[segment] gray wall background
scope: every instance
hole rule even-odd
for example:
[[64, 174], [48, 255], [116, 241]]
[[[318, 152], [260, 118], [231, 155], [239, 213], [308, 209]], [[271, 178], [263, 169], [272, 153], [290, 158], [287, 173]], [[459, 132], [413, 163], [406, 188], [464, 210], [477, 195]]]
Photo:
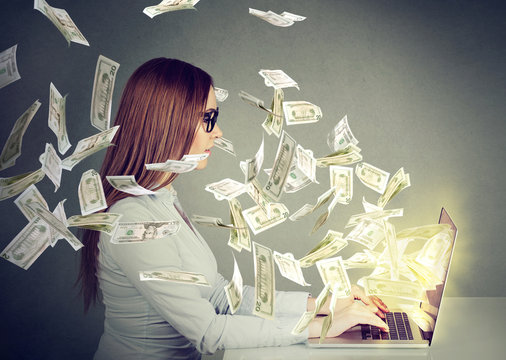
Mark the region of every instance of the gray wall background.
[[[161, 56], [179, 58], [201, 67], [213, 75], [216, 86], [228, 89], [231, 95], [220, 107], [220, 125], [226, 137], [235, 143], [237, 159], [216, 148], [205, 170], [183, 175], [174, 184], [187, 213], [211, 215], [228, 219], [228, 206], [204, 190], [205, 184], [227, 177], [243, 180], [237, 161], [253, 157], [261, 141], [264, 113], [242, 102], [236, 94], [243, 89], [270, 103], [272, 92], [257, 73], [261, 69], [282, 69], [299, 83], [300, 89], [285, 90], [285, 100], [306, 100], [321, 106], [324, 117], [318, 124], [284, 127], [297, 141], [320, 157], [330, 152], [325, 141], [328, 131], [346, 114], [366, 161], [393, 174], [402, 165], [411, 176], [412, 186], [392, 200], [388, 208], [404, 207], [404, 217], [391, 220], [397, 229], [437, 222], [440, 206], [445, 206], [457, 223], [459, 234], [446, 295], [467, 297], [506, 296], [504, 227], [505, 129], [505, 7], [498, 1], [267, 1], [201, 0], [196, 11], [181, 11], [148, 18], [141, 10], [157, 0], [90, 1], [51, 0], [52, 7], [65, 8], [92, 46], [70, 45], [44, 15], [33, 9], [33, 1], [2, 2], [0, 51], [18, 43], [17, 62], [22, 79], [0, 90], [0, 144], [4, 144], [15, 121], [37, 98], [43, 103], [24, 136], [22, 154], [15, 166], [0, 173], [3, 178], [37, 169], [46, 142], [57, 143], [47, 124], [49, 85], [52, 81], [62, 94], [67, 94], [67, 127], [72, 145], [97, 131], [88, 123], [95, 63], [100, 53], [121, 63], [114, 93], [113, 117], [125, 82], [136, 67], [148, 59]], [[103, 307], [97, 306], [85, 317], [74, 284], [80, 255], [63, 241], [45, 251], [27, 272], [6, 261], [0, 261], [0, 305], [2, 357], [16, 359], [91, 359], [103, 329]], [[328, 229], [342, 231], [350, 215], [361, 212], [361, 196], [374, 203], [379, 195], [354, 179], [354, 199], [349, 206], [337, 205], [327, 224], [310, 237], [308, 233], [322, 210], [295, 223], [290, 221], [256, 236], [254, 240], [281, 252], [290, 251], [299, 259], [323, 237]], [[52, 209], [64, 197], [67, 217], [79, 213], [77, 188], [82, 172], [92, 168], [99, 169], [103, 152], [81, 162], [72, 172], [63, 172], [61, 188], [54, 194], [54, 185], [47, 178], [37, 185]], [[219, 269], [227, 279], [232, 276], [233, 264], [227, 231], [199, 227], [217, 257]], [[0, 248], [4, 248], [27, 223], [10, 198], [0, 203]], [[294, 194], [285, 194], [282, 200], [292, 213], [305, 203], [312, 203], [329, 186], [328, 169], [317, 169], [319, 183]], [[248, 14], [248, 7], [305, 15], [307, 19], [288, 28], [275, 27]], [[236, 256], [246, 285], [254, 283], [252, 255], [244, 251]], [[272, 167], [277, 146], [277, 139], [266, 135], [264, 168]], [[307, 290], [317, 294], [323, 286], [314, 266], [304, 273], [311, 286]], [[276, 274], [279, 290], [303, 290], [298, 286]], [[340, 253], [345, 259], [361, 248], [352, 243]], [[247, 195], [240, 196], [244, 209], [254, 205]], [[349, 271], [354, 282], [364, 273]], [[268, 178], [263, 173], [259, 179], [263, 184]]]

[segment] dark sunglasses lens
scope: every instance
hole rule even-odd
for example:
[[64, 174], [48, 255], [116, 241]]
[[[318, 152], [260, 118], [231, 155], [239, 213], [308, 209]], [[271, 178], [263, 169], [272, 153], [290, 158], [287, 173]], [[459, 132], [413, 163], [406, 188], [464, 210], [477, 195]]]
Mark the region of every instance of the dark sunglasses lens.
[[217, 120], [219, 112], [217, 111], [219, 110], [212, 110], [210, 111], [205, 113], [204, 117], [204, 121], [205, 121], [207, 126], [206, 129], [207, 132], [211, 132], [213, 130]]

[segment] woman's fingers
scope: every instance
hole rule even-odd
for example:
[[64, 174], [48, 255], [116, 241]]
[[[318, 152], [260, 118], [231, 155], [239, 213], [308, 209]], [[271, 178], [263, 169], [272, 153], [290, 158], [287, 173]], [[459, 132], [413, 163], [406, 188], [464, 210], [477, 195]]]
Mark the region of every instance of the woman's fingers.
[[379, 297], [375, 296], [369, 296], [370, 300], [383, 312], [389, 312], [389, 310], [387, 306]]

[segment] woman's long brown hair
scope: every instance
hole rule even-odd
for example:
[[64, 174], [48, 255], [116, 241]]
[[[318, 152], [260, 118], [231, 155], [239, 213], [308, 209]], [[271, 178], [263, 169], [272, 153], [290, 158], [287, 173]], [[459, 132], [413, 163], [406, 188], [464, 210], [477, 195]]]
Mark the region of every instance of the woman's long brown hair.
[[[114, 189], [106, 179], [106, 175], [134, 175], [138, 184], [148, 189], [157, 190], [168, 185], [176, 178], [177, 174], [146, 170], [145, 164], [165, 162], [168, 158], [178, 160], [189, 152], [197, 127], [201, 124], [210, 88], [213, 84], [211, 76], [199, 68], [180, 60], [163, 58], [155, 58], [141, 65], [130, 77], [123, 92], [114, 124], [120, 126], [113, 142], [115, 146], [108, 147], [100, 172], [107, 203], [109, 207], [118, 201], [131, 195]], [[82, 239], [84, 246], [81, 252], [81, 264], [76, 284], [80, 284], [80, 292], [83, 296], [85, 314], [99, 299], [97, 271], [98, 273], [98, 250], [99, 231], [84, 230]]]

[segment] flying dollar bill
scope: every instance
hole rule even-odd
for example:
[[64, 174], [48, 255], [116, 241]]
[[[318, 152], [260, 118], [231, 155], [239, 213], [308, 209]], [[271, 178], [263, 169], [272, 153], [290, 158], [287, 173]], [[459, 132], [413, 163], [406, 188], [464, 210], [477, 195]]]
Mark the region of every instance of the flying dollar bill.
[[270, 113], [272, 113], [272, 110], [265, 107], [263, 100], [259, 99], [256, 97], [246, 92], [241, 90], [238, 94], [241, 99], [247, 103], [253, 106], [261, 109]]
[[225, 224], [221, 218], [217, 217], [205, 216], [201, 215], [193, 214], [191, 220], [196, 223], [202, 225], [206, 226], [222, 228], [229, 229], [237, 229], [237, 227], [233, 224]]
[[55, 193], [59, 189], [61, 180], [62, 170], [62, 162], [51, 143], [46, 143], [45, 152], [43, 155], [43, 161], [41, 170], [45, 173], [55, 186]]
[[379, 296], [390, 296], [417, 301], [424, 301], [424, 292], [422, 287], [415, 283], [406, 281], [396, 281], [384, 279], [369, 278], [365, 278], [364, 285], [365, 291], [368, 296], [372, 295]]
[[262, 141], [260, 146], [257, 152], [254, 157], [245, 161], [243, 166], [246, 170], [245, 175], [245, 183], [248, 183], [255, 179], [260, 171], [263, 163], [264, 157], [264, 139], [262, 136]]
[[261, 209], [269, 219], [271, 215], [271, 207], [272, 201], [269, 197], [264, 191], [257, 179], [253, 179], [248, 185], [247, 189], [247, 193], [251, 198]]
[[271, 108], [272, 112], [268, 113], [266, 118], [262, 124], [262, 126], [268, 135], [274, 134], [278, 139], [280, 136], [282, 131], [283, 123], [283, 109], [282, 105], [284, 100], [284, 93], [282, 89], [274, 89], [274, 93]]
[[[303, 174], [301, 170], [297, 166], [297, 160], [295, 154], [293, 159], [292, 164], [290, 168], [284, 188], [284, 192], [288, 193], [292, 193], [296, 192], [313, 183], [313, 181]], [[272, 169], [264, 169], [264, 171], [269, 177], [272, 172]]]
[[381, 242], [385, 239], [385, 231], [383, 223], [375, 220], [369, 219], [365, 219], [358, 224], [357, 224], [351, 232], [347, 235], [345, 239], [349, 241], [354, 241], [359, 243], [365, 246], [369, 249], [372, 250]]
[[446, 224], [430, 224], [428, 225], [415, 227], [404, 229], [398, 232], [397, 233], [397, 238], [401, 239], [402, 238], [424, 239], [426, 240], [433, 237], [440, 232], [450, 230], [450, 225]]
[[330, 180], [330, 186], [336, 189], [336, 193], [340, 193], [337, 198], [337, 202], [347, 205], [351, 202], [353, 195], [353, 169], [349, 167], [345, 167], [334, 165], [329, 166]]
[[95, 213], [88, 215], [75, 215], [68, 218], [67, 221], [68, 227], [77, 227], [81, 228], [94, 230], [103, 232], [109, 235], [113, 235], [119, 223], [119, 221], [123, 214], [119, 214], [104, 212], [102, 213]]
[[120, 64], [100, 54], [96, 66], [93, 86], [90, 117], [91, 121], [91, 125], [101, 131], [104, 131], [110, 128], [110, 122], [112, 99], [114, 86], [116, 77]]
[[267, 216], [260, 206], [258, 205], [243, 211], [244, 218], [252, 231], [256, 235], [259, 233], [271, 228], [285, 221], [288, 217], [289, 212], [285, 205], [281, 203], [270, 203], [271, 210], [270, 211], [271, 216], [267, 218]]
[[295, 335], [302, 333], [309, 325], [310, 323], [320, 311], [322, 307], [326, 302], [331, 290], [331, 284], [329, 283], [325, 285], [325, 286], [318, 296], [315, 301], [315, 309], [312, 311], [308, 311], [304, 312], [298, 322], [292, 330], [291, 333]]
[[[53, 215], [66, 226], [68, 227], [67, 217], [65, 212], [64, 205], [66, 199], [63, 199], [63, 200], [59, 202], [53, 211]], [[58, 240], [64, 240], [65, 238], [62, 234], [56, 231], [51, 227], [50, 228], [51, 234], [50, 243], [51, 247], [55, 246]]]
[[312, 229], [310, 234], [312, 234], [316, 231], [324, 224], [325, 224], [333, 210], [338, 202], [339, 198], [339, 192], [335, 193], [334, 192], [334, 196], [332, 200], [328, 206], [326, 211], [320, 215], [320, 217], [316, 220], [315, 224]]
[[274, 259], [282, 276], [302, 286], [311, 286], [305, 280], [302, 271], [301, 266], [299, 261], [295, 259], [291, 253], [282, 254], [274, 250]]
[[265, 193], [271, 198], [277, 202], [281, 197], [292, 162], [295, 153], [296, 141], [287, 133], [284, 130], [280, 139], [276, 155], [271, 174], [264, 188]]
[[337, 301], [339, 297], [336, 295], [338, 290], [336, 286], [332, 290], [332, 295], [329, 307], [329, 314], [325, 317], [322, 325], [319, 343], [322, 343], [325, 339], [332, 324], [334, 320], [334, 313]]
[[347, 297], [351, 295], [351, 286], [347, 272], [343, 264], [341, 256], [337, 257], [320, 260], [316, 263], [318, 270], [324, 284], [330, 283], [331, 285], [333, 296], [336, 296], [338, 298], [343, 298]]
[[255, 300], [253, 308], [253, 314], [266, 319], [271, 320], [274, 318], [275, 302], [275, 279], [273, 254], [271, 249], [255, 242], [253, 242], [253, 255], [254, 263], [255, 285], [255, 289], [254, 296]]
[[357, 252], [347, 259], [343, 260], [343, 264], [346, 269], [359, 268], [375, 268], [377, 264], [376, 259], [367, 252]]
[[351, 227], [356, 225], [360, 222], [366, 219], [378, 220], [387, 219], [391, 217], [399, 217], [403, 216], [403, 208], [384, 210], [380, 207], [379, 210], [358, 214], [352, 215], [345, 226], [345, 228]]
[[365, 162], [358, 163], [355, 168], [355, 173], [361, 182], [366, 186], [381, 194], [385, 191], [390, 174], [370, 164]]
[[273, 25], [280, 27], [286, 27], [290, 26], [294, 24], [294, 21], [287, 16], [288, 17], [282, 16], [269, 10], [267, 12], [255, 9], [249, 8], [249, 14], [250, 14], [259, 18]]
[[386, 246], [388, 250], [390, 260], [391, 280], [399, 280], [399, 256], [398, 247], [394, 225], [387, 221], [384, 221], [385, 235], [385, 240]]
[[21, 193], [31, 185], [39, 182], [45, 177], [45, 173], [40, 169], [35, 171], [22, 174], [7, 178], [0, 178], [0, 201], [4, 200], [17, 195]]
[[305, 149], [298, 143], [296, 150], [297, 166], [302, 173], [313, 182], [317, 183], [316, 178], [316, 160], [313, 156], [313, 152], [309, 149]]
[[233, 145], [233, 143], [229, 140], [222, 137], [221, 137], [214, 140], [214, 145], [218, 148], [234, 156], [236, 156]]
[[378, 199], [377, 205], [383, 208], [396, 194], [403, 190], [411, 185], [410, 180], [409, 174], [405, 173], [402, 166], [394, 175], [387, 184], [386, 189], [382, 195]]
[[107, 208], [106, 198], [104, 192], [101, 178], [99, 173], [93, 169], [90, 169], [82, 174], [78, 189], [78, 195], [81, 212], [82, 215], [88, 215]]
[[374, 204], [367, 202], [364, 195], [362, 200], [362, 204], [365, 212], [368, 213], [379, 211], [380, 211], [384, 210], [380, 207]]
[[289, 76], [282, 70], [267, 70], [263, 69], [258, 72], [264, 79], [265, 85], [277, 89], [283, 88], [294, 87], [300, 90], [298, 84]]
[[306, 19], [306, 17], [288, 12], [286, 11], [284, 11], [279, 15], [287, 19], [294, 21], [302, 21]]
[[335, 152], [345, 148], [350, 145], [358, 145], [358, 140], [354, 136], [349, 126], [347, 116], [346, 114], [334, 127], [328, 134], [327, 139], [327, 143], [330, 149]]
[[240, 306], [242, 302], [243, 296], [243, 281], [235, 256], [233, 256], [234, 260], [234, 270], [233, 274], [232, 279], [228, 284], [224, 286], [225, 292], [230, 309], [230, 313], [234, 314]]
[[229, 178], [226, 178], [222, 180], [214, 183], [207, 184], [204, 189], [214, 194], [217, 199], [220, 200], [224, 199], [229, 200], [238, 196], [247, 191], [247, 186], [239, 182]]
[[242, 207], [240, 203], [236, 198], [233, 198], [229, 200], [228, 199], [231, 216], [231, 219], [235, 228], [231, 229], [232, 237], [238, 240], [234, 242], [239, 249], [238, 251], [244, 249], [251, 252], [251, 240], [249, 231], [248, 226], [242, 212]]
[[21, 78], [20, 74], [19, 74], [17, 65], [16, 56], [17, 44], [16, 44], [0, 53], [0, 89]]
[[357, 162], [362, 161], [363, 157], [360, 153], [361, 149], [354, 145], [352, 143], [346, 147], [333, 153], [321, 158], [317, 158], [317, 167], [327, 167], [331, 165], [348, 165], [353, 164]]
[[211, 286], [204, 275], [199, 273], [188, 272], [178, 271], [140, 271], [139, 273], [140, 281], [162, 281], [196, 285], [209, 287]]
[[191, 9], [195, 10], [197, 9], [193, 6], [201, 0], [164, 0], [157, 5], [151, 6], [144, 8], [143, 13], [152, 18], [158, 15], [168, 12]]
[[47, 209], [50, 209], [46, 201], [43, 196], [34, 184], [32, 184], [27, 188], [16, 198], [14, 202], [23, 214], [29, 221], [38, 215], [27, 205], [34, 202], [37, 202]]
[[290, 216], [290, 221], [295, 221], [299, 220], [303, 217], [311, 213], [329, 201], [335, 194], [336, 189], [335, 187], [329, 189], [319, 196], [315, 205], [307, 204], [304, 205]]
[[89, 46], [88, 42], [65, 10], [52, 7], [44, 0], [34, 0], [34, 9], [39, 11], [43, 14], [53, 23], [66, 39], [69, 46], [71, 41], [83, 45]]
[[445, 231], [442, 231], [426, 241], [420, 252], [416, 257], [416, 261], [435, 271], [441, 280], [443, 279], [443, 274], [445, 271], [445, 264], [451, 250], [452, 242], [452, 238], [449, 232]]
[[16, 160], [21, 154], [21, 150], [23, 137], [26, 130], [31, 121], [41, 105], [41, 104], [37, 99], [16, 121], [12, 129], [0, 155], [0, 171], [14, 165]]
[[53, 83], [50, 83], [49, 110], [48, 121], [48, 125], [50, 129], [54, 132], [57, 137], [58, 145], [58, 150], [61, 154], [65, 154], [67, 150], [71, 147], [68, 136], [66, 125], [66, 100], [67, 94], [63, 98], [56, 88]]
[[172, 220], [170, 221], [154, 221], [132, 222], [121, 222], [119, 223], [115, 232], [110, 241], [114, 244], [121, 244], [142, 243], [149, 240], [158, 239], [175, 234], [180, 230], [180, 222], [176, 220]]
[[322, 112], [320, 107], [309, 102], [305, 101], [284, 101], [283, 104], [283, 109], [285, 120], [287, 125], [293, 125], [313, 123], [317, 122], [322, 119]]
[[107, 181], [117, 190], [120, 191], [137, 196], [144, 195], [150, 195], [154, 194], [154, 192], [143, 187], [138, 184], [135, 179], [135, 175], [127, 175], [123, 176], [106, 176]]
[[328, 230], [327, 233], [318, 244], [303, 257], [299, 261], [302, 267], [306, 268], [311, 266], [320, 260], [331, 257], [348, 245], [348, 242], [343, 238], [343, 234], [339, 232], [331, 230]]
[[195, 169], [198, 165], [198, 161], [193, 161], [173, 160], [169, 159], [162, 163], [157, 163], [145, 164], [146, 170], [158, 171], [178, 173], [184, 173], [189, 172]]
[[228, 90], [216, 87], [214, 87], [214, 88], [216, 99], [219, 102], [223, 102], [227, 99], [229, 94], [228, 91]]

